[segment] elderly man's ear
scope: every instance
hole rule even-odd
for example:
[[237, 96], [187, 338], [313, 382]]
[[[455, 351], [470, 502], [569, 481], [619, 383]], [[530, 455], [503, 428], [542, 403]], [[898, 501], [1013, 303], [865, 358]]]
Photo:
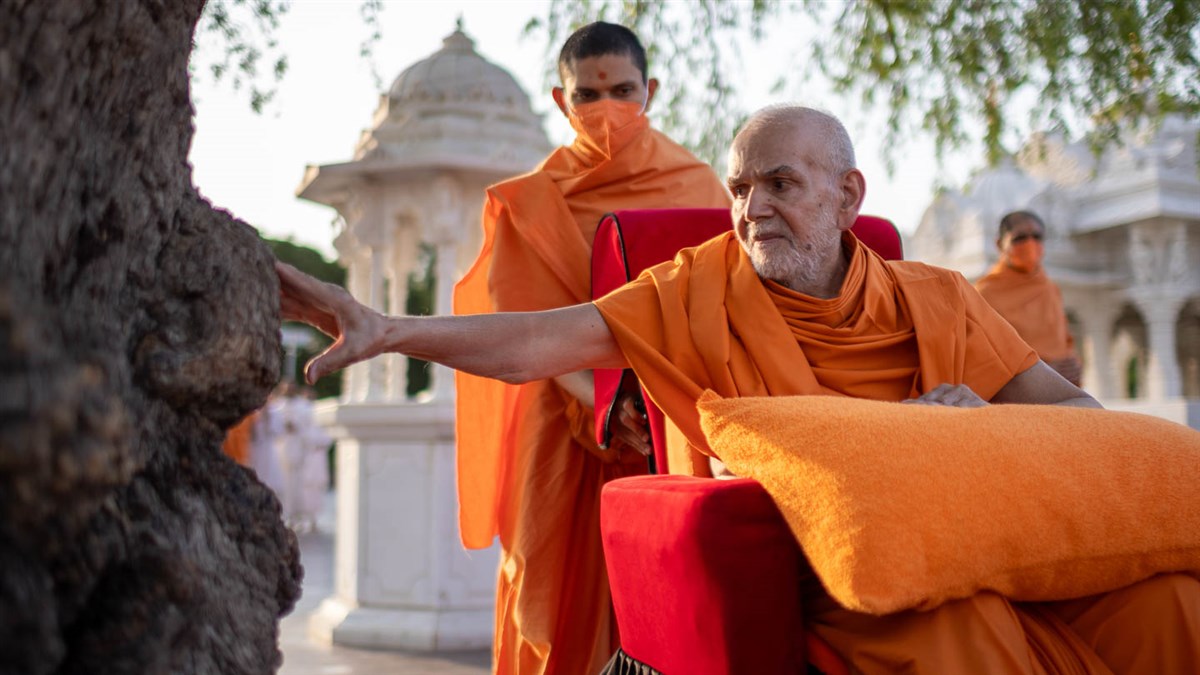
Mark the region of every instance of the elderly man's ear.
[[855, 223], [865, 197], [865, 180], [859, 169], [851, 169], [842, 176], [841, 183], [841, 193], [842, 199], [839, 205], [839, 227], [844, 230], [850, 229]]

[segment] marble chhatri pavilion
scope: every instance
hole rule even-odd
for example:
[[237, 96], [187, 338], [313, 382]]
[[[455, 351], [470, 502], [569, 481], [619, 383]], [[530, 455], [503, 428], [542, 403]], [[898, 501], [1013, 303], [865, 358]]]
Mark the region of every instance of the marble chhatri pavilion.
[[974, 281], [996, 261], [995, 238], [1000, 217], [1011, 210], [1028, 209], [1040, 214], [1047, 224], [1046, 263], [1048, 272], [1061, 286], [1072, 329], [1085, 363], [1084, 387], [1110, 407], [1157, 414], [1200, 429], [1200, 166], [1197, 145], [1200, 121], [1168, 116], [1161, 125], [1129, 133], [1122, 146], [1110, 149], [1098, 158], [1082, 143], [1067, 144], [1052, 136], [1035, 136], [1014, 160], [977, 174], [962, 191], [944, 191], [929, 207], [906, 247], [907, 257], [955, 269]]
[[[431, 389], [415, 400], [407, 398], [407, 359], [396, 354], [349, 368], [341, 402], [318, 409], [318, 417], [337, 439], [337, 519], [334, 596], [326, 600], [309, 626], [316, 637], [345, 645], [423, 650], [449, 650], [485, 647], [491, 644], [497, 551], [463, 551], [458, 539], [454, 459], [454, 395], [452, 374], [441, 366], [433, 368]], [[507, 71], [481, 57], [459, 25], [436, 53], [404, 70], [380, 99], [370, 128], [362, 133], [350, 162], [308, 167], [297, 196], [336, 208], [343, 225], [334, 243], [353, 295], [383, 313], [404, 311], [410, 273], [416, 271], [422, 247], [435, 255], [435, 314], [450, 314], [452, 284], [464, 274], [480, 249], [482, 206], [485, 186], [531, 169], [551, 150], [539, 116], [532, 111], [529, 98]]]

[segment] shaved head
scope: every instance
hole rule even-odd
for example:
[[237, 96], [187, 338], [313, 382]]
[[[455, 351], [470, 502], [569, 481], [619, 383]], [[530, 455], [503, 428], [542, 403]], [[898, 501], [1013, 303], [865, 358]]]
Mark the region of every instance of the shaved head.
[[829, 172], [839, 175], [857, 167], [853, 146], [847, 131], [837, 118], [825, 112], [812, 108], [796, 105], [782, 104], [766, 107], [756, 112], [743, 124], [736, 135], [730, 150], [736, 152], [744, 143], [746, 138], [763, 131], [803, 130], [806, 135], [819, 139], [825, 150], [820, 158]]
[[847, 256], [841, 234], [852, 227], [865, 194], [865, 180], [855, 166], [853, 147], [844, 126], [831, 114], [800, 106], [774, 106], [755, 113], [740, 129], [730, 148], [727, 185], [733, 198], [734, 231], [759, 276], [815, 297], [832, 298], [838, 293], [847, 268]]

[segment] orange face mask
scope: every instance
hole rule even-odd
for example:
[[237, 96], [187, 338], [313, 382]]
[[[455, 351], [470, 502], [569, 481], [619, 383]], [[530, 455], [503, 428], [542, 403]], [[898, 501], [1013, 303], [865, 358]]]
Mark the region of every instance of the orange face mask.
[[588, 147], [606, 158], [610, 158], [648, 125], [648, 120], [642, 113], [646, 104], [610, 99], [601, 100], [568, 108], [568, 119], [572, 127], [578, 133], [577, 143]]
[[1021, 272], [1032, 272], [1037, 270], [1041, 265], [1044, 253], [1043, 243], [1037, 239], [1029, 238], [1010, 245], [1005, 255], [1006, 265]]

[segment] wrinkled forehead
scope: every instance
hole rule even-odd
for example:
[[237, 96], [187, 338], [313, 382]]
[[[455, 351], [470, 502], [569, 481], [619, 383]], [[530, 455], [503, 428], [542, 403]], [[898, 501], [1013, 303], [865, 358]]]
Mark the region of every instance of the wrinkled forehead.
[[798, 168], [810, 168], [824, 166], [822, 146], [815, 134], [808, 133], [798, 125], [777, 123], [746, 128], [736, 137], [731, 145], [728, 162], [728, 173], [730, 178], [762, 174], [777, 166], [786, 166]]

